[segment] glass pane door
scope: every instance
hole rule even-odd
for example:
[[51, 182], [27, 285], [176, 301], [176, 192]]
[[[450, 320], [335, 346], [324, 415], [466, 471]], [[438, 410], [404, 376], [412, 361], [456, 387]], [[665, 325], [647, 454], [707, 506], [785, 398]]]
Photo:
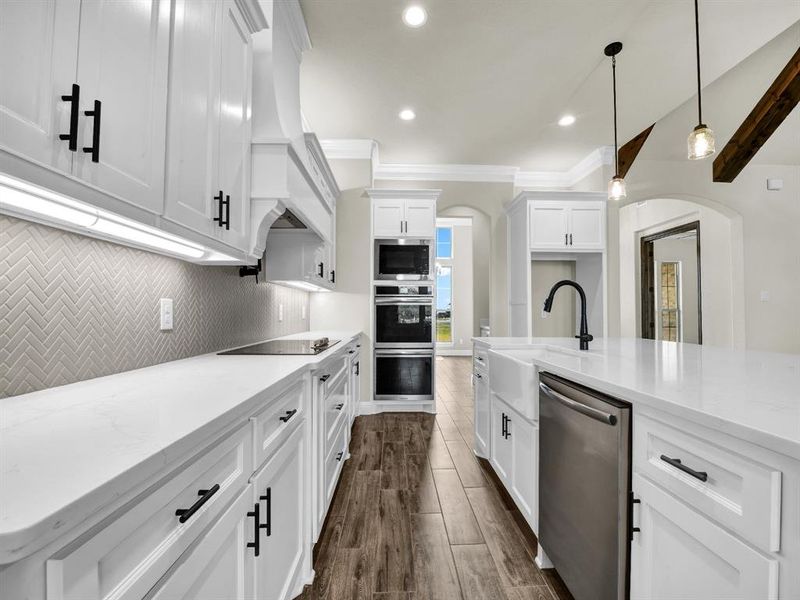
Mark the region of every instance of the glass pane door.
[[437, 342], [448, 344], [452, 342], [452, 267], [449, 266], [437, 265], [437, 281], [436, 297], [437, 319]]

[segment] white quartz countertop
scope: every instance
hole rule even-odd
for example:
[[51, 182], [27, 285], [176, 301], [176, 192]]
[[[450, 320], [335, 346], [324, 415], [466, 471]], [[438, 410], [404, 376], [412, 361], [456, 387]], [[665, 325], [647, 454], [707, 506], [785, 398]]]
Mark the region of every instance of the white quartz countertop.
[[25, 557], [80, 523], [174, 461], [213, 439], [254, 412], [275, 386], [314, 369], [317, 365], [339, 352], [361, 333], [353, 331], [314, 331], [287, 336], [279, 339], [313, 339], [325, 336], [342, 342], [317, 356], [268, 356], [207, 354], [0, 400], [0, 565]]
[[629, 338], [595, 339], [587, 352], [578, 351], [578, 340], [570, 338], [473, 338], [475, 343], [485, 345], [494, 351], [533, 363], [536, 367], [630, 402], [646, 404], [800, 460], [800, 355], [736, 350], [706, 346]]

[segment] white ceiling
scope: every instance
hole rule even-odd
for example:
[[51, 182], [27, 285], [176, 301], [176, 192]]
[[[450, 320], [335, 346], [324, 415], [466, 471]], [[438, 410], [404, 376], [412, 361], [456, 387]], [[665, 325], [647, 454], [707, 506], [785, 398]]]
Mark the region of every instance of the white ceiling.
[[[612, 144], [610, 64], [602, 50], [609, 41], [620, 40], [625, 46], [617, 61], [621, 144], [694, 96], [694, 3], [682, 0], [418, 0], [430, 13], [426, 26], [409, 30], [400, 19], [407, 0], [300, 0], [314, 47], [304, 55], [301, 77], [301, 97], [304, 116], [320, 138], [373, 138], [380, 143], [381, 163], [441, 163], [511, 165], [530, 170], [567, 170], [597, 147]], [[710, 83], [800, 19], [799, 0], [700, 0], [704, 85]], [[557, 127], [556, 121], [565, 111], [575, 114], [579, 121], [570, 128]], [[413, 106], [417, 119], [406, 123], [396, 117], [400, 109]]]

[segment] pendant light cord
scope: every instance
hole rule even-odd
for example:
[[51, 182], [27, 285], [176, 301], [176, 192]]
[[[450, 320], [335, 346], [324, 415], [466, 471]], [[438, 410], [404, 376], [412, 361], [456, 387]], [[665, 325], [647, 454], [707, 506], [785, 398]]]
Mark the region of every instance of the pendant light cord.
[[619, 177], [618, 160], [618, 149], [617, 126], [617, 106], [616, 83], [616, 56], [612, 56], [612, 70], [613, 92], [613, 101], [614, 123], [615, 160], [615, 177]]
[[695, 20], [696, 42], [697, 79], [698, 97], [698, 112], [699, 124], [703, 125], [702, 114], [701, 85], [700, 62], [700, 51], [699, 28], [699, 15], [698, 0], [694, 0], [695, 10]]

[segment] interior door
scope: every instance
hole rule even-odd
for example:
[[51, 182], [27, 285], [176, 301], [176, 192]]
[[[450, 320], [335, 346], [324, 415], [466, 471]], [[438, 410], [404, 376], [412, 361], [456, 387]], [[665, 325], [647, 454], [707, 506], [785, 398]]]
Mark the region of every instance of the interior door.
[[530, 204], [529, 217], [530, 221], [529, 232], [529, 244], [531, 249], [566, 249], [568, 245], [568, 210], [562, 202], [550, 201], [536, 201]]
[[401, 224], [404, 218], [404, 204], [402, 200], [393, 200], [380, 199], [373, 201], [373, 236], [376, 238], [386, 238], [399, 237], [402, 235]]
[[436, 234], [435, 225], [435, 204], [429, 200], [405, 200], [405, 216], [406, 228], [405, 235], [408, 237], [426, 239], [434, 239]]
[[229, 229], [217, 228], [222, 240], [238, 249], [247, 250], [249, 235], [250, 189], [249, 171], [250, 167], [251, 95], [252, 50], [250, 33], [235, 0], [224, 0], [221, 22], [219, 144], [219, 185], [226, 197], [230, 195], [229, 220]]
[[254, 557], [254, 549], [246, 546], [254, 540], [254, 518], [246, 514], [253, 509], [252, 499], [253, 487], [248, 485], [220, 518], [167, 577], [152, 596], [152, 600], [218, 600], [222, 598], [229, 600], [250, 600], [253, 596], [254, 566], [266, 567], [263, 552], [259, 557]]
[[214, 2], [197, 2], [190, 0], [177, 0], [173, 28], [171, 64], [169, 120], [169, 147], [167, 192], [165, 202], [165, 217], [202, 234], [210, 234], [219, 226], [212, 220], [218, 213], [218, 200], [213, 199], [221, 189], [216, 168], [219, 113], [219, 83], [218, 79], [219, 53], [218, 24], [220, 20], [220, 5]]
[[570, 221], [569, 232], [572, 236], [570, 240], [570, 247], [577, 249], [602, 249], [605, 245], [605, 221], [603, 204], [599, 202], [571, 202], [570, 207]]
[[26, 0], [5, 0], [0, 3], [0, 119], [0, 145], [10, 151], [66, 172], [70, 172], [73, 156], [68, 140], [59, 140], [59, 134], [69, 134], [72, 102], [62, 100], [62, 95], [71, 95], [76, 79], [80, 9], [80, 0], [54, 0], [34, 2]]
[[[165, 182], [165, 150], [171, 1], [155, 0], [143, 2], [123, 2], [112, 0], [93, 0], [81, 3], [81, 14], [77, 80], [81, 85], [81, 105], [83, 111], [94, 110], [96, 100], [101, 102], [101, 117], [81, 115], [79, 150], [75, 155], [73, 170], [75, 175], [107, 192], [141, 208], [159, 214], [163, 212]], [[92, 147], [99, 126], [98, 162], [93, 162], [93, 155], [81, 150]]]
[[639, 531], [635, 533], [631, 548], [631, 598], [646, 600], [656, 598], [666, 600], [697, 598], [712, 600], [743, 600], [757, 598], [778, 598], [778, 562], [763, 555], [678, 500], [661, 488], [634, 473], [633, 482], [633, 493], [641, 501], [636, 507]]
[[291, 587], [302, 561], [304, 545], [303, 517], [307, 509], [304, 491], [304, 478], [306, 471], [304, 455], [306, 425], [301, 423], [253, 479], [253, 491], [259, 504], [263, 523], [267, 526], [261, 530], [261, 556], [256, 561], [256, 597], [262, 600], [283, 600], [290, 597]]

